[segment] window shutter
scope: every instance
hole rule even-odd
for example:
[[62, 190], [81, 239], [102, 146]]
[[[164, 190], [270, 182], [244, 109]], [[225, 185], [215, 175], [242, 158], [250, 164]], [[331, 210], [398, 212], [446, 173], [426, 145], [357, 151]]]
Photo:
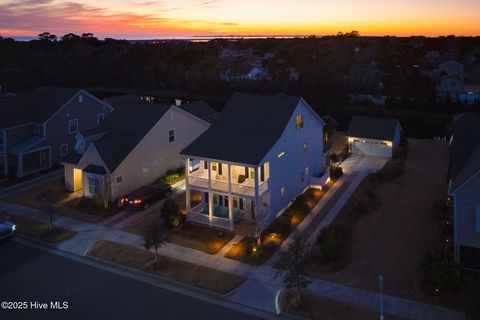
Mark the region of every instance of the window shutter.
[[248, 167], [245, 167], [245, 178], [247, 178], [248, 180], [249, 176], [249, 172]]
[[475, 222], [476, 228], [476, 232], [480, 233], [480, 206], [477, 206], [476, 209], [476, 224]]

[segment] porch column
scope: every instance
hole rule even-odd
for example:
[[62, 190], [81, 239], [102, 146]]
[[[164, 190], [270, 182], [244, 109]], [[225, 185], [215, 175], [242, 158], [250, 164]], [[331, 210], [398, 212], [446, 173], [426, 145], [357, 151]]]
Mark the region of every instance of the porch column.
[[228, 192], [231, 193], [232, 191], [232, 181], [231, 177], [232, 175], [231, 168], [231, 164], [228, 164]]
[[229, 230], [232, 231], [234, 230], [234, 224], [233, 207], [233, 198], [231, 194], [228, 197], [228, 206], [229, 224]]
[[189, 174], [190, 160], [191, 159], [187, 158], [185, 164], [185, 178], [186, 196], [186, 214], [188, 215], [191, 209], [191, 197], [188, 179], [189, 178]]
[[255, 217], [255, 235], [257, 239], [257, 245], [260, 245], [260, 238], [258, 222], [257, 216], [258, 211], [258, 207], [259, 189], [259, 175], [258, 171], [259, 169], [258, 167], [254, 167], [254, 201], [255, 209], [254, 213]]
[[209, 191], [208, 194], [208, 208], [209, 220], [209, 224], [211, 225], [213, 221], [213, 192]]

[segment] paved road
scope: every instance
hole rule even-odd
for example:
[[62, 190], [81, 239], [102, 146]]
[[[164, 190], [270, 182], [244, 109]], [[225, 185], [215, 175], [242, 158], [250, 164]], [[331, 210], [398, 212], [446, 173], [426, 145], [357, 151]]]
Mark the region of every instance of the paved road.
[[215, 304], [177, 293], [112, 273], [42, 250], [11, 241], [0, 243], [0, 301], [34, 301], [51, 303], [49, 301], [67, 301], [69, 305], [68, 310], [30, 311], [10, 311], [0, 310], [0, 319], [17, 320], [54, 319], [100, 319], [104, 320], [109, 319], [216, 319], [260, 319], [249, 315]]

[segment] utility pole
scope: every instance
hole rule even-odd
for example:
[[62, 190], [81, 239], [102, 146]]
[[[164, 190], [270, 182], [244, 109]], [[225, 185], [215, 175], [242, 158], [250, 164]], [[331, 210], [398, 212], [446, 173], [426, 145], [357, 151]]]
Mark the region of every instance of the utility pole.
[[378, 279], [379, 283], [379, 287], [380, 303], [380, 315], [379, 319], [382, 320], [384, 320], [383, 300], [384, 282], [383, 276], [381, 275], [379, 275]]

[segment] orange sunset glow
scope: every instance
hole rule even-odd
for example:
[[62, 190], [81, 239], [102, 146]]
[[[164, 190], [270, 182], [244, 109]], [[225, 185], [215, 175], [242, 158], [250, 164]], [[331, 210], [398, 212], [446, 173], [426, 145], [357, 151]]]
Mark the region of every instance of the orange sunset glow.
[[171, 1], [99, 0], [95, 1], [31, 0], [6, 1], [0, 0], [0, 36], [34, 36], [41, 31], [49, 31], [57, 34], [91, 32], [100, 37], [112, 37], [129, 38], [140, 37], [151, 38], [163, 36], [224, 35], [315, 35], [334, 34], [340, 31], [359, 30], [362, 35], [396, 35], [400, 36], [415, 35], [437, 36], [442, 35], [480, 35], [480, 25], [478, 21], [480, 9], [480, 2], [472, 0], [451, 1], [447, 0], [388, 1], [368, 0], [319, 1], [311, 0], [283, 1], [266, 0], [262, 1], [244, 0], [181, 0]]

